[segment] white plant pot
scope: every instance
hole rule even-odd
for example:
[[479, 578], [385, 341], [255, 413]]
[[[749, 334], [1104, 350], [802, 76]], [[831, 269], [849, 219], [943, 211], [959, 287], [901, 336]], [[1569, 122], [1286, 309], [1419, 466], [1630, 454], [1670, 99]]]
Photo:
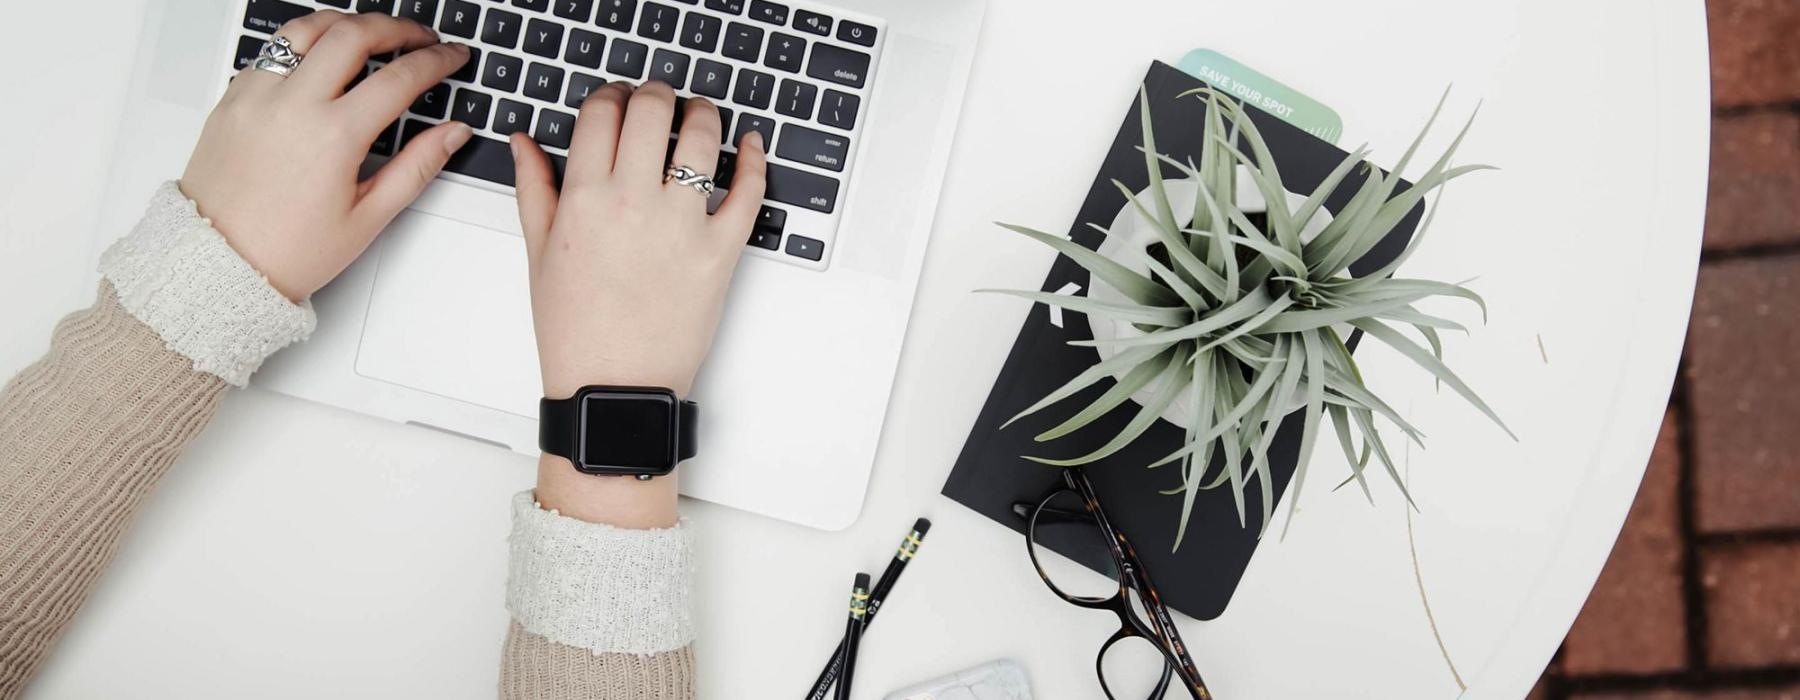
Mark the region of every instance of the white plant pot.
[[[1162, 241], [1154, 223], [1129, 202], [1125, 202], [1108, 227], [1110, 232], [1097, 252], [1139, 273], [1150, 276], [1148, 248]], [[1200, 190], [1196, 180], [1185, 178], [1178, 180], [1165, 180], [1164, 188], [1178, 223], [1185, 227], [1192, 222], [1192, 211]], [[1259, 189], [1252, 184], [1246, 168], [1239, 165], [1235, 200], [1240, 210], [1250, 214], [1267, 211], [1266, 200]], [[1099, 341], [1140, 336], [1144, 333], [1128, 322], [1089, 316], [1088, 321], [1094, 338]], [[1095, 300], [1117, 303], [1131, 303], [1122, 293], [1095, 279], [1086, 294]], [[1178, 400], [1165, 411], [1162, 418], [1184, 429], [1191, 424], [1191, 407], [1188, 402]], [[1322, 209], [1302, 231], [1302, 240], [1312, 240], [1332, 219], [1330, 212]], [[1153, 381], [1130, 398], [1140, 405], [1147, 405], [1162, 387], [1163, 379]], [[1289, 209], [1296, 209], [1304, 203], [1305, 196], [1291, 192], [1286, 193]], [[1115, 346], [1101, 345], [1098, 349], [1101, 362], [1117, 354]], [[1151, 205], [1147, 188], [1134, 193], [1139, 201]], [[1125, 370], [1114, 374], [1115, 379], [1124, 376]]]

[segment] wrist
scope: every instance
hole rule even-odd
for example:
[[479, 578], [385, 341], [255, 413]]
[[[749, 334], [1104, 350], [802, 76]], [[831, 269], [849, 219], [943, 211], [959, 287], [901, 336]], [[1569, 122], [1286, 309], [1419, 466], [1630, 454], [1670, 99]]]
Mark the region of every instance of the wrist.
[[678, 483], [674, 473], [644, 481], [628, 477], [588, 475], [578, 472], [568, 459], [544, 453], [539, 462], [536, 497], [542, 507], [579, 520], [635, 529], [670, 528], [677, 523]]
[[690, 393], [692, 375], [673, 372], [619, 371], [563, 372], [545, 371], [543, 376], [544, 398], [565, 399], [574, 396], [577, 391], [586, 386], [649, 387], [670, 389], [678, 398], [685, 399]]

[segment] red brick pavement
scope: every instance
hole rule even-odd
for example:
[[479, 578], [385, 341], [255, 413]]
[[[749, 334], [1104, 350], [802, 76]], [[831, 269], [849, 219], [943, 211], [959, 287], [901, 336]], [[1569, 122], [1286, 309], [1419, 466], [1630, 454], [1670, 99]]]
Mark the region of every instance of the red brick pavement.
[[1701, 267], [1686, 352], [1685, 376], [1691, 415], [1698, 530], [1712, 534], [1800, 527], [1800, 427], [1794, 423], [1800, 415], [1800, 250], [1790, 254], [1709, 262]]

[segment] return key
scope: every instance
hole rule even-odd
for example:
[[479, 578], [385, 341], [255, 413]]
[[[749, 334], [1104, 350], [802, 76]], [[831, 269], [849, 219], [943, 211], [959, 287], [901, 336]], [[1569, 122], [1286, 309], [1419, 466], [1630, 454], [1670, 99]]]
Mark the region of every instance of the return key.
[[793, 124], [786, 124], [782, 128], [777, 148], [776, 155], [784, 159], [841, 172], [844, 168], [849, 148], [849, 138]]

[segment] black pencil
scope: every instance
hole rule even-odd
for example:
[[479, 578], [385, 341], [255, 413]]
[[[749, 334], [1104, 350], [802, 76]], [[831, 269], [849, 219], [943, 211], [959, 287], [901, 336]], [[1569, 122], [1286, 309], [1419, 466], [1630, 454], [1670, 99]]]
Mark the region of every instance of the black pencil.
[[[909, 561], [915, 557], [932, 524], [928, 519], [918, 518], [897, 549], [895, 555], [876, 584], [870, 597], [865, 628], [870, 624]], [[807, 696], [807, 700], [826, 700], [830, 695], [832, 686], [841, 672], [845, 656], [845, 641], [841, 640]]]
[[865, 573], [858, 573], [855, 578], [850, 599], [849, 616], [843, 642], [845, 654], [835, 700], [849, 700], [852, 680], [860, 638], [866, 626], [867, 614], [870, 596], [869, 591], [870, 577]]

